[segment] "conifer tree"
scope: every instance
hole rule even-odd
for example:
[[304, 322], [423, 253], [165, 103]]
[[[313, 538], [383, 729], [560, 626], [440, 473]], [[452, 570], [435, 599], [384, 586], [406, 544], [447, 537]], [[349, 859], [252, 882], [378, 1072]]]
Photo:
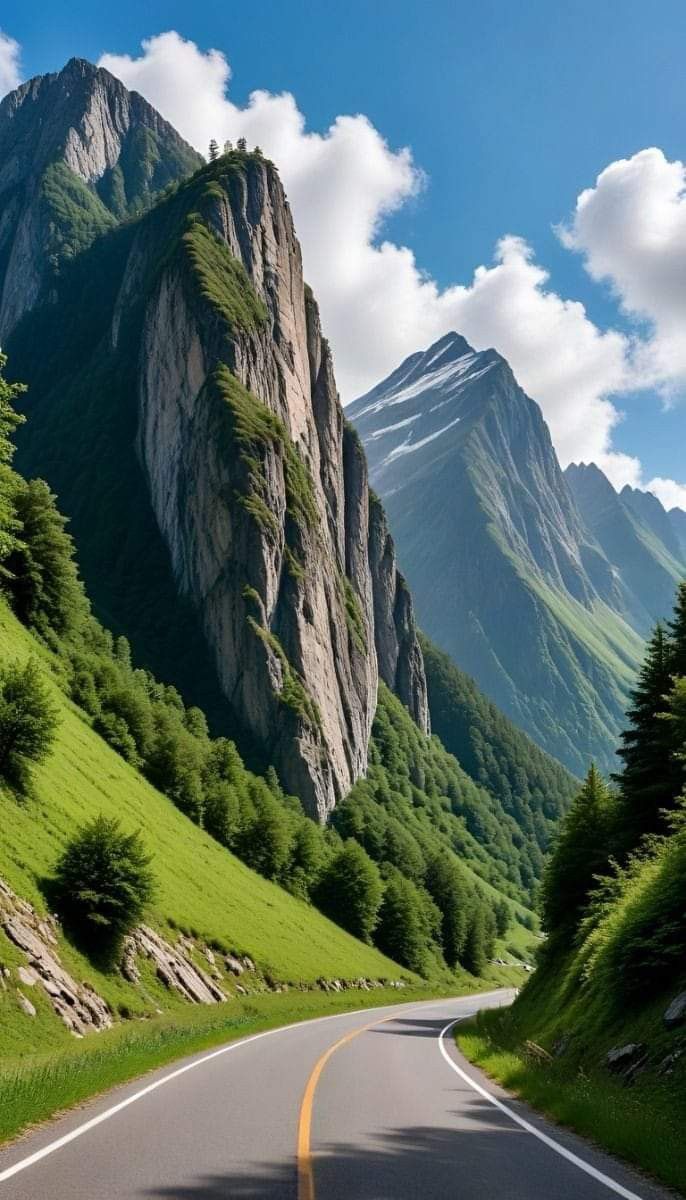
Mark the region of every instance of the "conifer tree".
[[455, 967], [460, 959], [464, 949], [467, 933], [468, 913], [466, 887], [457, 863], [445, 853], [434, 857], [429, 863], [426, 876], [426, 888], [441, 912], [441, 939], [444, 957], [448, 966]]
[[217, 159], [219, 152], [218, 143], [213, 137], [210, 141], [208, 150], [209, 160], [211, 163]]
[[8, 575], [3, 562], [18, 544], [18, 525], [14, 505], [14, 494], [19, 481], [10, 465], [15, 450], [11, 438], [17, 427], [26, 419], [15, 411], [14, 402], [21, 393], [26, 390], [24, 385], [8, 383], [4, 377], [4, 370], [7, 360], [5, 355], [0, 352], [0, 577]]
[[[681, 764], [674, 757], [674, 732], [665, 716], [669, 709], [669, 694], [672, 688], [675, 662], [674, 644], [667, 636], [663, 627], [658, 624], [649, 643], [627, 716], [629, 723], [621, 735], [622, 745], [618, 753], [623, 762], [623, 771], [614, 778], [619, 785], [619, 797], [616, 851], [621, 859], [636, 848], [643, 835], [665, 830], [663, 811], [672, 808], [681, 791], [683, 776]], [[683, 592], [681, 611], [679, 605], [671, 629], [678, 629], [683, 613], [684, 645], [686, 653], [686, 592]]]
[[678, 589], [673, 616], [668, 625], [671, 643], [671, 672], [673, 676], [686, 676], [686, 581], [682, 581]]
[[543, 925], [550, 934], [562, 930], [568, 931], [577, 925], [590, 893], [594, 889], [597, 875], [606, 870], [610, 856], [614, 817], [614, 803], [600, 774], [592, 763], [582, 787], [563, 822], [559, 837], [545, 870], [542, 889]]

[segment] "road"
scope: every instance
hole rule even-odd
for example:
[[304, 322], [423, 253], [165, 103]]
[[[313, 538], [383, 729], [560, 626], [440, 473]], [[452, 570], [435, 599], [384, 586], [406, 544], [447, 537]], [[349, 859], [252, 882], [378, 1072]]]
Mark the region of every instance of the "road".
[[269, 1200], [582, 1200], [636, 1200], [665, 1200], [668, 1194], [574, 1136], [556, 1128], [507, 1095], [461, 1059], [451, 1035], [451, 1024], [482, 1007], [506, 1003], [511, 994], [501, 991], [479, 996], [391, 1007], [326, 1018], [254, 1036], [160, 1070], [39, 1128], [0, 1152], [0, 1200], [225, 1200], [233, 1197]]

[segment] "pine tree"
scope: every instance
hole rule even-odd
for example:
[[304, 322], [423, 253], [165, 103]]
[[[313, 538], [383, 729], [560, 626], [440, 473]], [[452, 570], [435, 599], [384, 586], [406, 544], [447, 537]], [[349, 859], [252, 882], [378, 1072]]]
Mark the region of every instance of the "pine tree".
[[33, 480], [27, 483], [20, 481], [14, 495], [14, 505], [18, 526], [18, 541], [4, 563], [11, 577], [7, 585], [13, 608], [21, 621], [45, 633], [48, 629], [61, 634], [77, 625], [87, 612], [87, 603], [77, 576], [72, 539], [66, 531], [66, 520], [56, 508], [56, 498], [43, 480]]
[[[663, 627], [658, 624], [649, 643], [627, 716], [630, 725], [622, 734], [622, 746], [617, 753], [624, 763], [622, 772], [614, 778], [619, 785], [617, 853], [622, 858], [635, 849], [643, 835], [664, 830], [663, 810], [671, 809], [681, 791], [683, 776], [681, 765], [674, 758], [674, 731], [665, 717], [669, 707], [668, 697], [672, 687], [675, 664], [674, 645], [666, 635]], [[679, 595], [682, 602], [684, 644], [686, 648], [686, 591]], [[678, 630], [681, 618], [679, 605], [670, 629]]]
[[675, 676], [686, 676], [686, 580], [679, 585], [672, 619], [668, 624], [671, 642], [671, 673]]
[[558, 840], [545, 868], [542, 890], [543, 925], [549, 933], [573, 929], [577, 926], [590, 892], [595, 888], [596, 876], [605, 871], [609, 861], [615, 816], [613, 801], [604, 782], [595, 765], [591, 765], [585, 781], [562, 825]]
[[26, 390], [24, 385], [8, 383], [4, 377], [4, 370], [7, 360], [5, 355], [0, 352], [0, 577], [8, 575], [3, 563], [18, 544], [18, 523], [15, 512], [14, 496], [19, 480], [11, 468], [11, 462], [14, 452], [14, 448], [11, 438], [16, 429], [26, 419], [15, 411], [14, 403], [18, 396]]
[[462, 960], [465, 969], [475, 976], [482, 976], [487, 966], [487, 957], [486, 948], [487, 936], [485, 912], [481, 905], [477, 904], [472, 911], [468, 926], [465, 945]]
[[455, 967], [460, 959], [465, 946], [468, 918], [467, 890], [461, 873], [455, 861], [446, 854], [435, 855], [428, 865], [426, 876], [426, 887], [441, 913], [441, 926], [440, 933], [444, 957], [448, 966]]
[[218, 143], [213, 137], [210, 141], [208, 151], [209, 161], [212, 162], [218, 158], [219, 152]]
[[247, 141], [245, 137], [240, 137], [237, 141], [237, 147], [238, 151], [242, 152], [246, 152], [247, 148]]
[[383, 899], [379, 913], [379, 921], [374, 937], [375, 944], [385, 954], [419, 974], [426, 974], [428, 957], [427, 953], [428, 939], [421, 898], [417, 888], [399, 872], [394, 871], [385, 886]]

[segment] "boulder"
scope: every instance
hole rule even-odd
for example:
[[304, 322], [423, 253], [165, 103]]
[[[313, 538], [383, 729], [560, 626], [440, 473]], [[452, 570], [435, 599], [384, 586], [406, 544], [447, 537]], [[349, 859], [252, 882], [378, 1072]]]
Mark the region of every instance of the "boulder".
[[673, 998], [663, 1016], [663, 1021], [667, 1028], [673, 1028], [683, 1023], [686, 1019], [686, 991], [684, 991]]
[[20, 1007], [29, 1017], [36, 1017], [36, 1009], [35, 1007], [22, 992], [17, 989], [17, 997]]
[[623, 1073], [629, 1070], [635, 1071], [636, 1066], [643, 1061], [647, 1047], [641, 1043], [629, 1043], [619, 1047], [615, 1047], [608, 1051], [605, 1060], [606, 1067], [614, 1072]]

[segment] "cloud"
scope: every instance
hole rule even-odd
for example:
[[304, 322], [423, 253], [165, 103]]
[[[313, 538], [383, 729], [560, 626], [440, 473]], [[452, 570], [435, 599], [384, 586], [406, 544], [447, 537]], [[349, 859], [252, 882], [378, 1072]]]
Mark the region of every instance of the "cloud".
[[[642, 384], [657, 370], [645, 355], [640, 337], [597, 328], [579, 302], [561, 297], [550, 286], [548, 274], [536, 261], [531, 247], [515, 235], [501, 238], [492, 262], [477, 267], [470, 282], [442, 288], [420, 268], [411, 249], [382, 239], [384, 218], [421, 192], [424, 180], [408, 148], [393, 150], [364, 115], [339, 116], [325, 133], [310, 132], [293, 95], [254, 91], [242, 109], [229, 99], [230, 66], [220, 50], [204, 51], [172, 30], [144, 41], [141, 56], [104, 54], [99, 63], [144, 95], [202, 152], [213, 136], [220, 142], [246, 136], [249, 145], [259, 144], [278, 165], [294, 212], [307, 276], [319, 300], [324, 328], [334, 350], [337, 380], [345, 403], [366, 390], [395, 368], [403, 358], [455, 328], [478, 349], [493, 346], [507, 358], [523, 388], [541, 405], [563, 465], [572, 460], [597, 461], [616, 485], [642, 486], [641, 463], [613, 449], [613, 434], [623, 417], [611, 397]], [[625, 307], [657, 323], [661, 264], [653, 262], [654, 278], [640, 294], [628, 285], [634, 274], [614, 275], [621, 256], [621, 238], [602, 256], [603, 236], [589, 240], [591, 228], [603, 228], [600, 220], [588, 221], [600, 183], [626, 164], [613, 164], [599, 179], [597, 187], [579, 197], [574, 220], [562, 235], [567, 245], [584, 253], [595, 278], [611, 278]], [[640, 214], [641, 198], [627, 199], [627, 184], [614, 191], [625, 227], [638, 220], [637, 242], [645, 241], [651, 224]], [[678, 209], [678, 172], [672, 163], [661, 183], [660, 219]], [[668, 355], [666, 341], [659, 379], [665, 384], [669, 357], [676, 361], [679, 350], [675, 343]], [[612, 197], [607, 198], [602, 219], [612, 233]], [[663, 176], [663, 166], [651, 158], [661, 152], [647, 151], [654, 175]], [[669, 272], [677, 293], [677, 274]], [[666, 335], [667, 315], [661, 316]]]
[[599, 174], [595, 186], [580, 193], [571, 223], [558, 231], [565, 246], [583, 254], [587, 271], [594, 280], [609, 282], [624, 311], [631, 317], [648, 322], [649, 333], [640, 346], [634, 367], [645, 383], [660, 386], [668, 396], [686, 386], [686, 167], [679, 161], [670, 162], [659, 148], [648, 148], [627, 159], [614, 162]]
[[656, 477], [644, 486], [644, 490], [654, 493], [667, 510], [676, 507], [686, 511], [686, 485], [677, 483], [673, 480]]
[[18, 43], [0, 30], [0, 98], [17, 87], [21, 81], [20, 68], [20, 47]]

